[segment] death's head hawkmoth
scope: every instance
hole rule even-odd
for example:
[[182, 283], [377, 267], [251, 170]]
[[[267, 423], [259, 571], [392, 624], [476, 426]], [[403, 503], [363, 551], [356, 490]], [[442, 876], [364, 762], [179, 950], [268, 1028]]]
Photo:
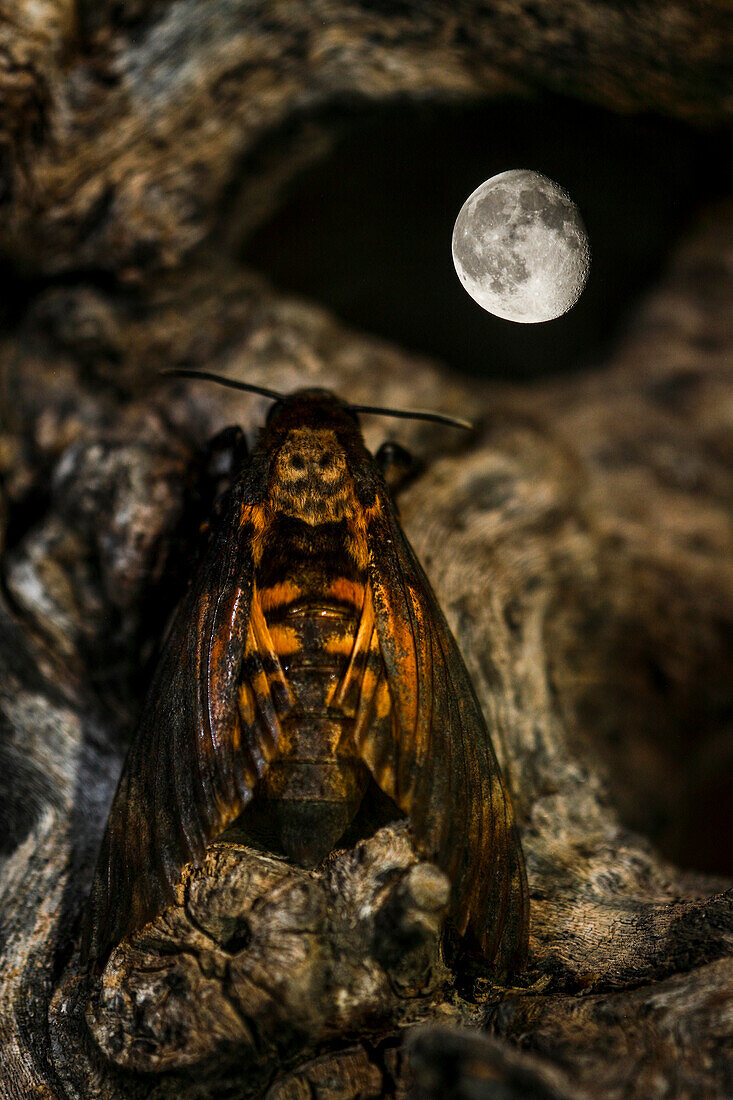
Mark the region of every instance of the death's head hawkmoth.
[[[452, 884], [452, 919], [460, 934], [470, 932], [486, 958], [504, 973], [521, 964], [526, 954], [528, 911], [525, 871], [511, 805], [471, 680], [435, 595], [402, 529], [379, 461], [365, 447], [357, 417], [358, 409], [325, 390], [303, 390], [286, 397], [264, 390], [275, 401], [253, 452], [243, 457], [219, 506], [198, 567], [173, 621], [115, 794], [88, 905], [82, 955], [100, 965], [114, 945], [171, 904], [183, 865], [200, 862], [209, 843], [242, 814], [264, 817], [282, 853], [311, 866], [339, 842], [372, 783], [409, 819], [417, 850], [444, 870]], [[441, 421], [441, 414], [413, 414]]]

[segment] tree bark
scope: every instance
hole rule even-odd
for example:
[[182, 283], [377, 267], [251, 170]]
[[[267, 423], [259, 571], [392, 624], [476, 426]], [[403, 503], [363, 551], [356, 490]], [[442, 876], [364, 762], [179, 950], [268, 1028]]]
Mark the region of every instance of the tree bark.
[[[82, 5], [9, 4], [0, 21], [3, 248], [11, 268], [31, 279], [22, 316], [7, 318], [0, 346], [0, 465], [4, 538], [0, 611], [0, 1087], [8, 1097], [174, 1097], [529, 1096], [725, 1096], [733, 1092], [733, 895], [727, 881], [675, 868], [646, 837], [679, 847], [683, 771], [729, 760], [733, 673], [730, 428], [733, 204], [721, 200], [696, 221], [609, 360], [590, 373], [517, 387], [455, 380], [445, 368], [348, 329], [317, 306], [281, 295], [235, 261], [239, 243], [295, 172], [329, 145], [328, 124], [305, 114], [348, 95], [380, 103], [399, 95], [442, 101], [549, 87], [592, 97], [612, 110], [653, 110], [711, 125], [728, 113], [724, 5], [534, 5], [247, 5], [230, 0]], [[254, 433], [265, 404], [198, 384], [158, 379], [160, 367], [195, 365], [285, 390], [320, 384], [365, 404], [423, 405], [476, 416], [473, 436], [407, 422], [398, 431], [423, 468], [399, 499], [404, 527], [430, 577], [466, 658], [517, 810], [531, 891], [530, 962], [507, 989], [442, 935], [450, 884], [414, 852], [407, 823], [393, 823], [309, 873], [227, 838], [212, 845], [201, 868], [185, 870], [178, 903], [114, 952], [100, 978], [89, 981], [78, 968], [78, 929], [108, 806], [160, 639], [190, 568], [205, 440], [233, 421]], [[364, 431], [373, 450], [395, 426], [371, 418]], [[716, 814], [701, 798], [694, 814]]]

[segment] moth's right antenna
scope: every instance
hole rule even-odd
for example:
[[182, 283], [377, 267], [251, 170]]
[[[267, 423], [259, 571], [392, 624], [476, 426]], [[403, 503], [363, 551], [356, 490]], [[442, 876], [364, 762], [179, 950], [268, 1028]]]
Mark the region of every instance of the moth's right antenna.
[[474, 425], [469, 421], [431, 410], [408, 410], [360, 405], [349, 405], [354, 412], [381, 415], [405, 419], [419, 420], [442, 424], [467, 430], [473, 430]]

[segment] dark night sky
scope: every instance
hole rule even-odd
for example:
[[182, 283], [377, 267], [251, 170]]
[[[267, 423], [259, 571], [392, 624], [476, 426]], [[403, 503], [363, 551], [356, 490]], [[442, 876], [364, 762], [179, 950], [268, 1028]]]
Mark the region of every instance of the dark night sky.
[[[277, 285], [323, 302], [352, 325], [392, 338], [406, 347], [436, 355], [460, 371], [512, 380], [596, 363], [644, 289], [659, 272], [674, 241], [702, 201], [725, 189], [720, 138], [654, 117], [624, 117], [545, 95], [537, 101], [510, 101], [454, 110], [396, 106], [366, 121], [353, 111], [350, 127], [331, 157], [294, 184], [288, 203], [246, 244], [244, 259], [267, 273]], [[517, 325], [492, 317], [470, 300], [455, 275], [450, 250], [452, 227], [463, 201], [482, 181], [503, 170], [523, 167], [543, 172], [565, 187], [579, 206], [589, 233], [594, 258], [589, 283], [577, 307], [564, 317], [541, 325]]]

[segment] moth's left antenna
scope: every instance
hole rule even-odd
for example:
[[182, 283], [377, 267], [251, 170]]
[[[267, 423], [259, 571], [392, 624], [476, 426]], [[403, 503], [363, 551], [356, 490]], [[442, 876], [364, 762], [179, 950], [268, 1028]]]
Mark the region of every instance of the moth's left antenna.
[[258, 394], [277, 401], [282, 400], [284, 396], [278, 392], [261, 386], [228, 378], [211, 372], [184, 368], [168, 368], [159, 372], [161, 375], [205, 380], [214, 382], [227, 387], [242, 391]]

